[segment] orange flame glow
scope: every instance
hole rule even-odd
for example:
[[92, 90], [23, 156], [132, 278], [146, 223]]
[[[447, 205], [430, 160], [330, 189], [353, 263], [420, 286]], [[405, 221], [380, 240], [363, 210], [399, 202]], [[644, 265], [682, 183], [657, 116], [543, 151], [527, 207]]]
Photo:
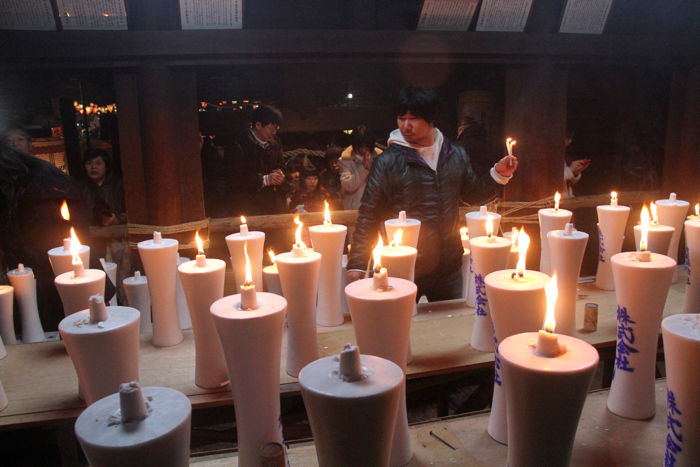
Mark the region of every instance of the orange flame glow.
[[306, 245], [305, 244], [302, 240], [302, 234], [303, 224], [300, 220], [299, 216], [297, 215], [294, 219], [294, 223], [298, 225], [297, 226], [295, 233], [295, 245], [300, 248], [305, 249], [306, 249]]
[[268, 250], [268, 254], [273, 265], [274, 264], [276, 263], [276, 256], [273, 249], [271, 248], [269, 249]]
[[546, 314], [544, 324], [544, 330], [551, 333], [554, 332], [556, 323], [555, 318], [555, 306], [558, 294], [557, 281], [557, 275], [555, 272], [545, 287], [546, 301]]
[[529, 246], [530, 242], [530, 237], [526, 233], [523, 228], [521, 228], [517, 238], [518, 250], [518, 260], [517, 264], [516, 271], [519, 277], [523, 277], [526, 269], [526, 260], [527, 250]]
[[402, 243], [403, 234], [403, 230], [402, 228], [398, 228], [395, 232], [392, 239], [389, 244], [389, 246], [394, 247], [400, 246]]
[[245, 269], [245, 280], [244, 285], [249, 286], [252, 284], [252, 270], [250, 260], [247, 251], [247, 242], [244, 242]]
[[559, 206], [561, 198], [561, 194], [557, 191], [554, 196], [554, 209], [557, 210], [559, 209]]
[[73, 258], [73, 263], [81, 263], [82, 261], [79, 255], [80, 250], [82, 246], [77, 236], [73, 227], [71, 227], [70, 232], [71, 238], [70, 247], [70, 251]]
[[203, 242], [198, 233], [199, 232], [197, 229], [195, 236], [195, 241], [197, 246], [198, 252], [200, 255], [204, 254], [203, 247]]
[[651, 217], [651, 225], [658, 225], [658, 214], [657, 205], [653, 202], [652, 201], [650, 205]]
[[640, 246], [640, 251], [646, 251], [648, 247], [648, 234], [650, 219], [649, 211], [646, 205], [644, 205], [641, 211], [640, 220], [641, 231]]
[[67, 202], [64, 200], [60, 208], [60, 213], [63, 219], [67, 221], [71, 220], [70, 219], [70, 213], [68, 207]]
[[489, 213], [486, 220], [485, 227], [487, 237], [492, 237], [494, 229], [493, 216]]
[[372, 253], [373, 254], [374, 266], [375, 270], [380, 269], [381, 269], [381, 255], [383, 248], [383, 240], [380, 233], [379, 233], [378, 237], [378, 241]]
[[325, 204], [324, 213], [324, 225], [328, 225], [332, 224], [330, 213], [329, 205], [327, 201], [325, 199], [324, 202], [324, 206]]

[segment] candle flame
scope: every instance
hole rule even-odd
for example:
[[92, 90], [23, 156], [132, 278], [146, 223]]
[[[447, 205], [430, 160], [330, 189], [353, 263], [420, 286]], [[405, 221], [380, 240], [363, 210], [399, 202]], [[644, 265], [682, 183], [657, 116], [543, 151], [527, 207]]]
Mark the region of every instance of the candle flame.
[[60, 213], [63, 219], [67, 221], [71, 220], [70, 219], [70, 214], [68, 206], [66, 201], [64, 200], [60, 208]]
[[324, 225], [328, 225], [332, 224], [330, 213], [329, 205], [327, 201], [325, 199], [324, 202], [324, 206], [325, 204], [324, 213]]
[[383, 248], [383, 239], [380, 233], [378, 236], [378, 241], [375, 247], [372, 252], [373, 256], [374, 266], [375, 271], [381, 270], [381, 255]]
[[557, 275], [555, 272], [545, 287], [546, 303], [546, 314], [544, 324], [544, 330], [550, 333], [554, 332], [556, 323], [555, 318], [555, 306], [558, 294], [557, 281]]
[[493, 217], [490, 213], [489, 215], [488, 213], [485, 225], [486, 235], [490, 238], [493, 234], [494, 227], [493, 222]]
[[518, 248], [518, 255], [519, 255], [517, 264], [516, 271], [519, 277], [523, 277], [526, 269], [526, 258], [527, 250], [529, 246], [530, 242], [530, 237], [526, 233], [522, 227], [518, 234], [517, 240]]
[[561, 201], [561, 196], [559, 192], [557, 191], [554, 196], [554, 209], [557, 210], [559, 209], [560, 199]]
[[247, 251], [247, 240], [244, 244], [245, 267], [245, 280], [244, 284], [249, 287], [252, 283], [252, 270], [250, 260]]
[[71, 239], [70, 244], [70, 251], [73, 259], [73, 263], [77, 264], [78, 263], [83, 263], [79, 255], [80, 250], [82, 246], [77, 236], [73, 227], [71, 227], [70, 230]]
[[389, 244], [389, 246], [394, 247], [400, 246], [402, 244], [403, 230], [402, 228], [398, 228], [395, 232], [392, 239]]
[[197, 246], [198, 252], [198, 254], [202, 255], [204, 254], [203, 247], [203, 242], [198, 233], [199, 232], [197, 229], [195, 236], [195, 241]]
[[515, 146], [517, 143], [517, 141], [515, 140], [511, 140], [511, 152], [514, 145]]
[[305, 244], [302, 240], [302, 232], [303, 224], [300, 220], [299, 216], [297, 215], [294, 219], [294, 223], [298, 225], [297, 226], [295, 233], [295, 245], [300, 248], [305, 249], [306, 249], [306, 245]]
[[462, 240], [467, 240], [468, 238], [468, 228], [466, 227], [462, 227], [459, 229], [460, 235]]
[[242, 224], [246, 224], [247, 222], [245, 216], [240, 216], [240, 223]]
[[269, 249], [268, 250], [268, 254], [273, 265], [274, 264], [276, 263], [276, 256], [273, 249], [271, 248]]
[[649, 211], [646, 205], [644, 205], [641, 211], [640, 220], [641, 232], [640, 247], [640, 251], [646, 251], [648, 246], [648, 231], [650, 222], [650, 218]]
[[695, 208], [695, 216], [696, 216], [700, 217], [700, 203], [696, 203]]
[[658, 225], [658, 216], [657, 205], [653, 202], [652, 201], [650, 205], [651, 215], [651, 225]]
[[616, 191], [612, 191], [611, 194], [611, 202], [616, 201], [617, 201], [618, 197], [618, 193]]

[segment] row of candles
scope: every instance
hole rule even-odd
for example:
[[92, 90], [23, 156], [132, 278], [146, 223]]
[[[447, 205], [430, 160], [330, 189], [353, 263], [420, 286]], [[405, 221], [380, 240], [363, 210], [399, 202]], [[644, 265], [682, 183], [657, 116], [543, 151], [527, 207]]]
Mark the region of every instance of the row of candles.
[[[303, 307], [305, 312], [293, 312], [291, 302], [288, 311], [290, 317], [305, 314], [304, 320], [289, 320], [289, 325], [290, 349], [288, 353], [287, 371], [299, 374], [299, 370], [306, 364], [316, 359], [315, 338], [314, 313], [308, 313], [308, 309], [315, 310], [316, 302], [316, 291], [311, 291], [314, 293], [296, 294], [298, 296], [290, 301], [299, 306], [300, 311]], [[280, 255], [276, 258], [276, 264], [280, 271], [283, 292], [288, 291], [285, 295], [289, 300], [291, 295], [296, 295], [293, 291], [297, 291], [309, 288], [308, 284], [316, 284], [318, 280], [322, 255], [317, 252], [306, 248], [301, 239], [301, 230], [302, 224], [297, 220], [297, 224], [296, 241], [291, 252]], [[536, 271], [526, 271], [524, 265], [524, 258], [527, 251], [527, 246], [525, 245], [529, 239], [522, 230], [518, 238], [518, 242], [520, 249], [520, 255], [521, 259], [516, 270], [497, 279], [493, 278], [489, 279], [490, 275], [487, 275], [485, 279], [487, 294], [490, 289], [497, 288], [506, 284], [505, 289], [516, 291], [541, 290], [540, 286], [546, 276]], [[237, 240], [242, 240], [243, 250], [243, 257], [246, 264], [246, 276], [240, 288], [241, 292], [238, 305], [228, 306], [224, 308], [230, 310], [231, 308], [243, 311], [257, 310], [258, 306], [257, 294], [252, 276], [250, 259], [247, 253], [249, 239], [245, 238], [241, 239]], [[545, 325], [545, 330], [540, 332], [537, 336], [536, 343], [533, 348], [535, 353], [540, 357], [555, 358], [559, 355], [568, 353], [569, 351], [564, 351], [562, 347], [557, 344], [558, 337], [553, 334], [554, 328], [553, 322], [547, 322]], [[200, 244], [199, 249], [200, 252], [195, 260], [185, 264], [180, 267], [180, 273], [183, 278], [187, 276], [189, 272], [196, 271], [192, 276], [198, 276], [202, 278], [210, 276], [204, 273], [206, 269], [208, 273], [213, 261], [216, 274], [221, 276], [221, 297], [223, 294], [223, 276], [224, 264], [219, 260], [215, 260], [207, 259], [204, 255], [202, 246]], [[375, 273], [375, 277], [371, 279], [372, 289], [379, 293], [384, 293], [395, 288], [393, 284], [389, 287], [389, 272], [386, 267], [386, 261], [382, 259], [381, 252], [384, 250], [379, 246], [375, 250], [374, 269]], [[197, 312], [192, 310], [203, 309], [209, 308], [204, 303], [213, 303], [215, 297], [204, 298], [207, 294], [202, 292], [204, 287], [212, 281], [208, 279], [200, 279], [194, 287], [185, 287], [192, 290], [187, 294], [190, 301], [192, 296], [199, 296], [202, 300], [201, 304], [194, 303], [190, 303], [190, 308], [193, 314], [193, 323], [196, 321], [194, 317]], [[493, 234], [493, 226], [488, 229], [485, 239], [479, 238], [475, 238], [469, 242], [476, 260], [480, 251], [478, 245], [483, 241], [487, 248], [492, 247], [499, 246], [503, 244], [507, 246], [506, 255], [510, 252], [511, 245], [509, 241], [496, 237]], [[152, 249], [162, 249], [154, 245], [162, 245], [166, 247], [170, 247], [173, 241], [176, 249], [178, 243], [173, 240], [164, 239], [156, 232], [153, 240], [145, 241], [143, 247], [140, 243], [139, 248], [142, 253], [142, 257], [149, 256], [146, 252]], [[86, 273], [91, 270], [85, 270], [82, 264], [82, 260], [76, 253], [80, 250], [74, 246], [72, 249], [72, 264], [73, 268], [72, 277], [74, 280], [85, 277]], [[336, 231], [342, 232], [342, 241], [340, 245], [339, 251], [342, 252], [342, 245], [344, 242], [345, 226], [334, 226], [328, 218], [323, 226], [315, 226], [311, 228], [311, 234], [315, 249], [320, 242], [314, 241], [314, 227], [322, 227], [322, 229], [317, 229], [316, 238], [319, 232]], [[300, 354], [298, 361], [289, 361], [289, 355], [296, 353], [293, 346], [299, 346], [301, 342], [310, 340], [309, 337], [311, 332], [313, 332], [313, 349], [308, 349], [308, 354], [304, 355], [303, 348]], [[508, 348], [508, 346], [504, 346], [503, 337], [499, 338], [498, 328], [496, 315], [492, 315], [493, 323], [496, 324], [496, 336], [499, 341], [502, 341], [499, 347], [499, 351], [504, 362], [509, 358], [507, 353], [503, 355], [504, 348]], [[242, 223], [240, 234], [233, 234], [234, 239], [236, 235], [240, 237], [251, 237], [251, 240], [256, 237], [255, 232], [248, 232], [245, 223]], [[209, 338], [198, 338], [198, 328], [203, 327], [199, 325], [194, 326], [196, 347], [198, 341], [203, 342], [215, 342], [221, 345], [221, 343]], [[562, 235], [567, 236], [573, 236], [574, 231], [569, 223], [564, 230]], [[154, 323], [158, 322], [158, 314], [155, 310], [157, 302], [153, 288], [151, 293], [154, 297]], [[639, 262], [647, 262], [645, 259], [646, 255], [635, 255], [635, 260]], [[395, 357], [397, 363], [403, 363], [399, 366], [405, 367], [405, 357]], [[363, 349], [373, 346], [372, 341], [359, 345]], [[517, 300], [510, 304], [510, 308], [516, 308], [512, 306], [516, 302], [521, 309], [523, 305], [521, 301]], [[407, 255], [397, 255], [401, 257], [409, 256], [413, 255], [413, 261], [415, 261], [415, 249]], [[148, 273], [149, 267], [144, 257], [144, 263], [149, 277], [156, 275]], [[226, 380], [225, 371], [224, 372], [223, 381], [219, 380], [218, 385], [225, 384]], [[496, 397], [494, 394], [494, 415], [497, 411]], [[408, 268], [404, 266], [398, 266], [396, 271], [403, 271]], [[576, 348], [576, 346], [569, 343], [565, 342], [566, 348]], [[73, 240], [72, 245], [79, 245], [73, 232]], [[558, 203], [555, 203], [554, 212], [560, 212]], [[359, 296], [371, 293], [367, 290], [363, 289]], [[355, 321], [355, 317], [353, 314], [353, 320], [356, 328], [361, 320]], [[200, 364], [200, 360], [198, 357], [198, 367], [204, 367], [205, 363]], [[492, 224], [493, 219], [491, 215], [487, 215], [487, 223], [490, 218]], [[154, 344], [156, 340], [156, 331], [154, 327]], [[336, 265], [333, 270], [339, 271], [341, 269]], [[282, 273], [286, 268], [291, 274]], [[396, 248], [396, 245], [390, 245], [390, 248]], [[348, 297], [352, 294], [347, 289]], [[649, 263], [653, 258], [649, 255]], [[216, 314], [212, 305], [212, 313]], [[381, 340], [381, 336], [377, 336], [377, 340]], [[556, 257], [566, 255], [553, 255]], [[199, 346], [196, 351], [200, 353]], [[642, 235], [644, 235], [645, 230], [642, 230]], [[218, 286], [212, 288], [218, 290]], [[386, 326], [392, 326], [388, 322]], [[221, 263], [216, 265], [215, 261]], [[392, 255], [387, 255], [388, 259]], [[552, 304], [548, 308], [553, 308]], [[298, 325], [293, 326], [293, 322]], [[154, 289], [159, 288], [156, 285]], [[404, 447], [407, 443], [403, 443]], [[218, 292], [215, 295], [219, 296]]]

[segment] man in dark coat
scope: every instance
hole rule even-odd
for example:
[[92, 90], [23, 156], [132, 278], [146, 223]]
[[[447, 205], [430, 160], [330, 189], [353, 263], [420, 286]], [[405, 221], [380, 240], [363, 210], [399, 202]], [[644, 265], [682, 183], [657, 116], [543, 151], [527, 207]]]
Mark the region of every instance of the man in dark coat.
[[251, 125], [244, 134], [239, 137], [233, 149], [235, 153], [234, 159], [235, 175], [232, 181], [235, 192], [234, 204], [237, 210], [236, 214], [257, 215], [285, 213], [287, 209], [286, 202], [286, 195], [290, 188], [283, 171], [283, 163], [282, 148], [276, 136], [282, 122], [282, 114], [272, 106], [261, 106], [253, 110], [251, 118]]
[[362, 200], [348, 265], [348, 282], [353, 281], [363, 277], [373, 247], [384, 220], [396, 217], [399, 211], [405, 210], [408, 216], [422, 221], [418, 245], [418, 254], [415, 271], [415, 281], [418, 288], [418, 298], [425, 293], [430, 301], [458, 298], [462, 288], [461, 267], [462, 248], [458, 232], [460, 200], [481, 202], [497, 194], [501, 185], [506, 184], [517, 168], [518, 162], [516, 156], [505, 156], [489, 169], [489, 173], [477, 177], [463, 148], [448, 141], [434, 125], [438, 111], [438, 99], [434, 90], [408, 87], [401, 91], [395, 110], [398, 126], [390, 135], [387, 149], [373, 163]]

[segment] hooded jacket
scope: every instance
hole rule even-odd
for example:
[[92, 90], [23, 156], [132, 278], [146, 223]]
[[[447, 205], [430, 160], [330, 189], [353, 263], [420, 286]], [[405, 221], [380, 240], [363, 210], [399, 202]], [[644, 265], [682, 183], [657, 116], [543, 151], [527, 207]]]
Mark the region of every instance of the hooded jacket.
[[384, 220], [397, 217], [398, 211], [405, 210], [408, 217], [418, 219], [421, 223], [415, 272], [416, 280], [437, 273], [441, 275], [452, 273], [461, 267], [463, 250], [458, 232], [460, 200], [481, 203], [495, 196], [499, 190], [499, 183], [504, 184], [509, 179], [501, 177], [492, 168], [489, 176], [477, 177], [463, 148], [450, 142], [436, 130], [436, 142], [442, 139], [435, 171], [418, 152], [405, 141], [398, 130], [392, 132], [388, 147], [373, 163], [359, 210], [357, 223], [347, 269], [365, 270], [379, 231]]

